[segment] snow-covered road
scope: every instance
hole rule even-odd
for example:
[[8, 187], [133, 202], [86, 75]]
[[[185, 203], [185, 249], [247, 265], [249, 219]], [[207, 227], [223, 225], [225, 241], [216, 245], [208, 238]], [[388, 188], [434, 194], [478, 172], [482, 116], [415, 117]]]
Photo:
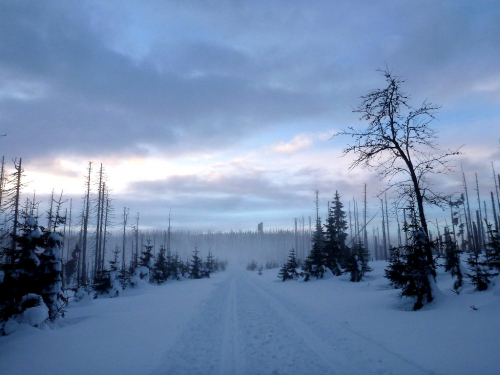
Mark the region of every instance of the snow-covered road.
[[127, 288], [119, 298], [101, 298], [70, 304], [65, 318], [58, 321], [56, 327], [34, 328], [24, 324], [10, 336], [0, 337], [0, 375], [171, 375], [194, 374], [214, 375], [239, 374], [326, 374], [388, 374], [497, 375], [499, 366], [498, 355], [500, 348], [500, 284], [485, 292], [475, 292], [469, 284], [459, 296], [449, 291], [454, 280], [448, 274], [440, 273], [437, 281], [441, 291], [434, 302], [418, 312], [411, 311], [412, 302], [397, 300], [398, 291], [388, 287], [383, 275], [385, 263], [375, 261], [373, 273], [360, 283], [349, 282], [349, 275], [307, 282], [291, 280], [283, 283], [276, 277], [278, 270], [265, 270], [262, 276], [237, 267], [212, 275], [211, 279], [172, 281], [160, 286], [143, 283], [136, 289]]
[[420, 366], [386, 349], [374, 341], [354, 332], [331, 317], [328, 324], [324, 324], [325, 317], [313, 315], [305, 309], [301, 309], [274, 292], [252, 274], [240, 271], [232, 273], [219, 284], [202, 306], [198, 315], [189, 325], [178, 341], [164, 357], [162, 365], [154, 372], [155, 375], [168, 374], [291, 374], [426, 374], [431, 373]]

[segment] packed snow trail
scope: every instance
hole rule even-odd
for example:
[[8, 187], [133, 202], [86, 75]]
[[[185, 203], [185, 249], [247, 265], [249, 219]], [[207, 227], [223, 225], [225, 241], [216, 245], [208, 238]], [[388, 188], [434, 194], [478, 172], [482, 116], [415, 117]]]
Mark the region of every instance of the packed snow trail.
[[270, 291], [263, 282], [256, 280], [245, 271], [232, 273], [222, 281], [200, 307], [199, 313], [188, 326], [176, 344], [165, 354], [162, 365], [152, 374], [156, 375], [211, 374], [217, 375], [236, 374], [246, 375], [255, 374], [368, 374], [429, 374], [433, 373], [402, 357], [385, 349], [375, 342], [360, 335], [332, 319], [326, 327], [323, 324], [324, 318], [311, 316]]
[[70, 302], [65, 319], [58, 320], [55, 324], [36, 328], [24, 323], [12, 335], [0, 337], [0, 375], [86, 375], [251, 374], [394, 374], [489, 375], [498, 374], [498, 357], [500, 329], [500, 282], [486, 292], [476, 293], [472, 285], [467, 285], [459, 296], [450, 291], [454, 280], [447, 274], [438, 274], [438, 281], [442, 293], [437, 295], [435, 301], [418, 312], [412, 312], [413, 301], [398, 300], [398, 291], [387, 287], [387, 280], [383, 278], [386, 262], [374, 262], [374, 272], [360, 283], [349, 282], [349, 275], [338, 277], [329, 274], [322, 280], [280, 282], [276, 270], [264, 270], [262, 276], [242, 269], [216, 273], [210, 279], [170, 281], [163, 285], [152, 285], [142, 282], [135, 288], [127, 288], [119, 298], [101, 298]]

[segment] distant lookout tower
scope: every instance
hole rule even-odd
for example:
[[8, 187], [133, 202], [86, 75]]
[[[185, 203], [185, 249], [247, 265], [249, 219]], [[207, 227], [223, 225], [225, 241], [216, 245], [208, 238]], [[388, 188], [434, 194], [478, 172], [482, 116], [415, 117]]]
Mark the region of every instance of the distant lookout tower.
[[263, 234], [263, 224], [262, 222], [258, 224], [258, 232], [259, 234]]

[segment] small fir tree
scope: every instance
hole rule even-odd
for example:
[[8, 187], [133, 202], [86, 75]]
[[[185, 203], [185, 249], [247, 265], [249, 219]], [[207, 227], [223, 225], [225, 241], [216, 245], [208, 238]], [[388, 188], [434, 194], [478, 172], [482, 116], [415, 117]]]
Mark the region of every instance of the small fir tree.
[[[278, 275], [278, 279], [279, 277], [283, 282], [287, 280], [288, 279], [295, 279], [299, 277], [299, 274], [296, 269], [297, 267], [297, 263], [295, 254], [295, 250], [292, 248], [289, 253], [289, 257], [287, 263], [284, 264], [281, 269]], [[259, 270], [260, 274], [262, 274], [262, 266]]]
[[202, 263], [201, 265], [201, 260], [198, 256], [198, 251], [196, 246], [192, 256], [189, 268], [189, 278], [194, 279], [199, 279], [202, 277], [201, 273]]
[[325, 254], [323, 250], [323, 233], [320, 219], [317, 217], [316, 229], [312, 240], [313, 244], [309, 255], [305, 261], [304, 265], [302, 269], [305, 277], [304, 281], [308, 281], [311, 276], [318, 278], [323, 278], [324, 273], [326, 268], [326, 259]]
[[389, 285], [397, 289], [402, 288], [405, 283], [404, 276], [404, 272], [406, 267], [402, 253], [404, 251], [404, 247], [398, 248], [400, 247], [394, 248], [394, 247], [390, 249], [390, 257], [388, 266], [385, 270], [385, 277], [390, 281]]
[[146, 243], [139, 259], [139, 273], [141, 279], [147, 279], [147, 281], [151, 281], [149, 280], [151, 273], [152, 268], [153, 270], [154, 265], [153, 246], [148, 238], [147, 243]]
[[361, 242], [357, 242], [353, 247], [350, 252], [350, 256], [347, 263], [345, 272], [350, 274], [350, 282], [360, 282], [365, 274], [372, 271], [372, 270], [368, 265], [370, 255]]
[[462, 252], [458, 247], [456, 243], [451, 237], [449, 230], [445, 227], [444, 241], [441, 245], [444, 247], [445, 261], [445, 271], [450, 271], [451, 276], [455, 278], [453, 289], [455, 293], [459, 294], [462, 288], [463, 284], [463, 277], [461, 269], [461, 263], [460, 256]]
[[67, 301], [64, 297], [62, 291], [62, 242], [63, 244], [62, 234], [55, 232], [46, 232], [46, 247], [41, 257], [40, 274], [41, 295], [45, 303], [49, 310], [49, 319], [53, 321], [61, 314], [64, 315], [64, 311], [62, 310]]
[[165, 254], [166, 252], [165, 247], [161, 246], [158, 254], [155, 260], [155, 263], [153, 269], [153, 276], [152, 278], [155, 283], [161, 284], [167, 280], [168, 276], [168, 266], [167, 259]]
[[151, 240], [147, 239], [147, 244], [144, 245], [144, 249], [141, 253], [141, 255], [139, 259], [139, 266], [142, 267], [146, 267], [149, 269], [153, 269], [154, 263], [153, 249], [153, 245], [151, 244]]
[[103, 268], [97, 272], [96, 276], [93, 281], [92, 285], [92, 289], [96, 292], [94, 298], [97, 298], [97, 295], [108, 294], [111, 288], [110, 273], [109, 269], [105, 268]]
[[467, 277], [475, 287], [477, 291], [483, 291], [488, 289], [488, 285], [491, 281], [491, 273], [490, 273], [487, 261], [481, 256], [480, 251], [477, 247], [474, 247], [470, 253], [467, 260], [468, 268], [469, 272], [465, 273]]
[[[492, 270], [500, 271], [500, 235], [498, 230], [493, 228], [491, 224], [488, 224], [488, 241], [485, 246], [485, 250], [486, 260], [491, 271]], [[498, 275], [498, 272], [495, 274]]]
[[177, 252], [175, 252], [172, 257], [172, 261], [170, 264], [168, 269], [169, 277], [174, 280], [180, 280], [181, 274], [183, 277], [186, 272], [187, 272], [182, 261], [181, 261]]
[[213, 255], [211, 251], [209, 250], [207, 257], [206, 266], [206, 271], [209, 278], [209, 275], [215, 271], [215, 264]]
[[122, 267], [120, 267], [119, 256], [121, 251], [117, 245], [113, 251], [113, 256], [114, 254], [113, 260], [109, 261], [109, 275], [110, 285], [109, 294], [111, 298], [118, 297], [123, 289], [120, 282], [120, 272], [122, 271]]
[[19, 231], [14, 238], [16, 246], [13, 252], [10, 251], [13, 247], [4, 248], [10, 256], [4, 259], [10, 259], [13, 263], [6, 263], [2, 265], [0, 272], [3, 272], [3, 279], [0, 285], [0, 321], [5, 321], [13, 315], [24, 312], [24, 304], [21, 303], [23, 297], [30, 293], [39, 294], [41, 286], [39, 282], [40, 267], [39, 251], [45, 247], [45, 239], [42, 234], [43, 227], [39, 227], [36, 218], [26, 212], [29, 210], [26, 208], [21, 215], [24, 220], [22, 225], [19, 225]]

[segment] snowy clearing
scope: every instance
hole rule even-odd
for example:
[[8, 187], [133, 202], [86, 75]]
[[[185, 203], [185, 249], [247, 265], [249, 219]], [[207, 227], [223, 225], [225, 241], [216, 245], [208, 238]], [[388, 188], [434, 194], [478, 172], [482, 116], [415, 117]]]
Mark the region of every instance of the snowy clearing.
[[438, 277], [438, 284], [442, 292], [432, 304], [417, 312], [411, 311], [412, 304], [396, 298], [399, 291], [387, 288], [387, 280], [382, 277], [385, 262], [371, 263], [375, 269], [365, 281], [354, 283], [348, 282], [348, 276], [334, 277], [322, 280], [282, 282], [276, 277], [278, 270], [265, 270], [263, 275], [238, 269], [215, 274], [209, 279], [170, 282], [162, 286], [144, 284], [138, 289], [126, 290], [120, 298], [102, 298], [71, 304], [65, 318], [58, 322], [58, 328], [35, 329], [25, 324], [10, 336], [0, 337], [0, 375], [39, 374], [292, 374], [497, 374], [500, 363], [498, 355], [500, 347], [500, 294], [498, 288], [479, 293], [468, 287], [458, 296], [449, 291], [452, 281], [450, 276], [441, 272]]

